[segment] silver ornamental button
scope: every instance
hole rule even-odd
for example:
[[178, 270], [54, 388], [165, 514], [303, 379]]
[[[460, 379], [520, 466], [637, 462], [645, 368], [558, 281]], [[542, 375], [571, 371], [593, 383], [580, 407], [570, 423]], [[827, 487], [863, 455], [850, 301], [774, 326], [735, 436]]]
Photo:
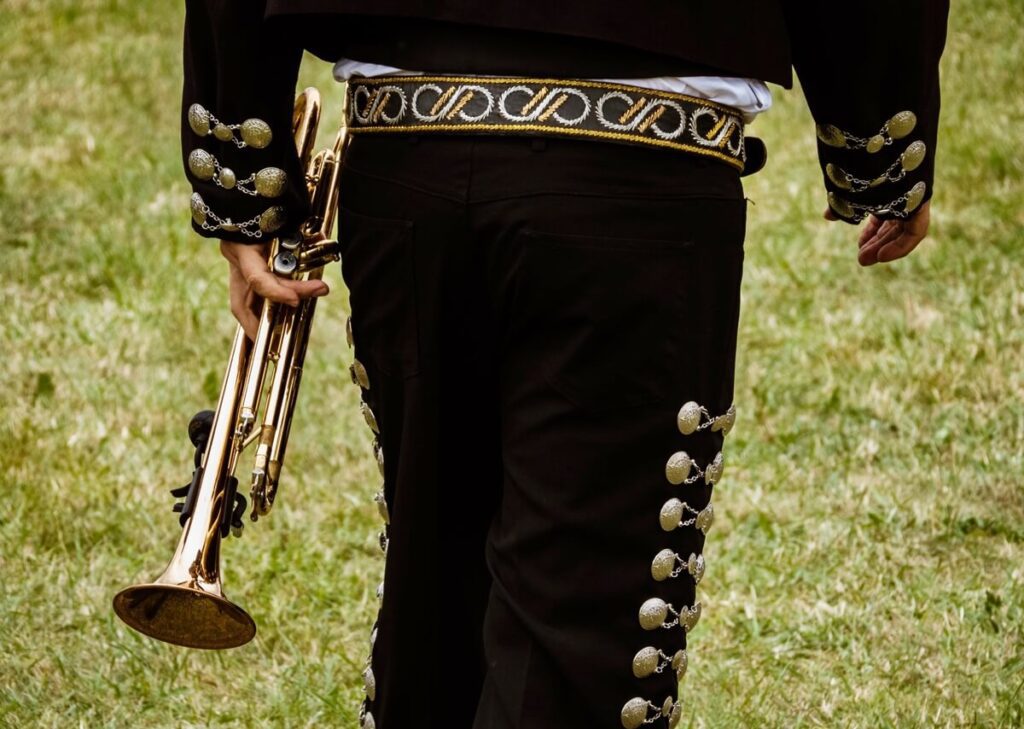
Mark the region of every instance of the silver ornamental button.
[[378, 468], [379, 472], [382, 477], [385, 475], [384, 472], [385, 465], [384, 464], [384, 459], [382, 446], [378, 444], [375, 448], [375, 454]]
[[668, 614], [668, 608], [666, 603], [659, 598], [650, 598], [643, 603], [639, 611], [639, 622], [642, 628], [646, 630], [653, 630], [662, 626]]
[[671, 531], [678, 527], [684, 512], [684, 504], [679, 499], [673, 498], [664, 503], [660, 512], [659, 521], [662, 529], [667, 532]]
[[358, 384], [362, 389], [369, 389], [370, 385], [367, 372], [364, 365], [358, 360], [354, 360], [350, 368], [353, 384]]
[[240, 129], [240, 134], [243, 142], [252, 147], [258, 149], [262, 149], [268, 146], [272, 139], [272, 132], [270, 126], [263, 120], [256, 118], [250, 118], [242, 122]]
[[377, 505], [379, 514], [386, 525], [389, 523], [389, 513], [385, 497], [383, 491], [379, 491], [374, 495], [374, 500]]
[[884, 174], [869, 182], [869, 187], [874, 188], [879, 186], [890, 181], [887, 174]]
[[206, 215], [204, 211], [205, 204], [199, 193], [192, 193], [190, 200], [190, 205], [192, 218], [198, 225], [202, 225], [206, 220]]
[[220, 224], [220, 228], [226, 231], [234, 232], [239, 230], [239, 225], [234, 223], [229, 217], [224, 222]]
[[680, 432], [686, 436], [695, 432], [700, 423], [701, 413], [700, 407], [695, 401], [688, 401], [683, 405], [678, 414], [677, 419], [677, 425]]
[[898, 112], [886, 125], [886, 130], [889, 136], [896, 140], [903, 138], [910, 134], [916, 126], [917, 120], [916, 115], [911, 111]]
[[189, 107], [188, 114], [188, 123], [193, 132], [200, 136], [205, 136], [209, 134], [210, 130], [210, 119], [209, 112], [202, 106], [198, 104], [193, 104]]
[[365, 402], [361, 402], [360, 407], [363, 416], [368, 426], [375, 434], [379, 433], [378, 423], [370, 407]]
[[677, 555], [670, 549], [664, 549], [655, 556], [652, 562], [651, 569], [652, 578], [656, 581], [663, 581], [671, 577], [676, 564]]
[[677, 701], [674, 705], [668, 720], [668, 729], [674, 729], [678, 725], [681, 718], [681, 714], [682, 710], [681, 703]]
[[735, 423], [736, 415], [736, 409], [734, 404], [729, 406], [725, 413], [715, 418], [712, 427], [712, 431], [721, 431], [723, 435], [728, 435]]
[[927, 151], [926, 144], [922, 141], [915, 141], [909, 145], [905, 151], [900, 155], [901, 166], [905, 171], [910, 172], [918, 168], [925, 158]]
[[817, 125], [817, 135], [820, 140], [828, 146], [840, 148], [846, 146], [846, 137], [836, 126], [830, 125]]
[[672, 661], [672, 668], [676, 671], [677, 680], [682, 680], [686, 673], [688, 666], [688, 657], [685, 649], [681, 649], [674, 654]]
[[211, 180], [216, 171], [216, 167], [213, 155], [202, 149], [195, 149], [189, 154], [188, 163], [189, 169], [195, 177], [201, 180]]
[[346, 321], [346, 337], [347, 343], [350, 348], [353, 347], [352, 319], [350, 315]]
[[213, 128], [213, 135], [220, 141], [225, 142], [233, 139], [233, 132], [229, 127], [221, 123], [217, 123]]
[[376, 690], [376, 685], [375, 676], [372, 667], [367, 667], [363, 674], [365, 693], [372, 702], [375, 698]]
[[838, 187], [844, 190], [851, 190], [852, 186], [849, 175], [832, 163], [826, 164], [826, 173], [830, 180]]
[[226, 189], [232, 189], [236, 186], [237, 179], [236, 175], [232, 169], [226, 167], [221, 169], [218, 179], [221, 185]]
[[678, 485], [684, 483], [691, 473], [693, 462], [685, 451], [680, 451], [671, 455], [666, 463], [665, 470], [666, 477], [669, 482], [674, 485]]
[[882, 134], [877, 134], [868, 139], [865, 147], [867, 152], [873, 154], [881, 150], [885, 145], [885, 138]]
[[713, 505], [709, 503], [703, 510], [698, 513], [695, 522], [696, 527], [706, 535], [714, 521], [714, 514]]
[[724, 457], [720, 450], [705, 470], [705, 480], [706, 484], [711, 485], [715, 484], [720, 480], [724, 470]]
[[693, 577], [695, 584], [699, 584], [703, 577], [706, 569], [705, 561], [702, 555], [696, 554], [691, 554], [687, 563], [687, 572]]
[[626, 702], [621, 711], [620, 716], [621, 722], [624, 729], [637, 729], [645, 723], [647, 716], [648, 708], [648, 704], [647, 700], [640, 697], [635, 697]]
[[382, 552], [386, 554], [389, 541], [386, 532], [382, 530], [378, 535], [378, 545]]
[[259, 229], [265, 233], [271, 233], [277, 230], [284, 224], [286, 217], [286, 212], [284, 207], [276, 206], [268, 209], [259, 217]]
[[836, 195], [832, 192], [828, 192], [828, 204], [840, 217], [847, 218], [852, 218], [856, 217], [856, 213], [853, 207], [846, 201]]
[[383, 598], [384, 590], [384, 583], [385, 582], [381, 581], [378, 586], [376, 591], [376, 595], [379, 601]]
[[372, 648], [375, 644], [378, 633], [378, 628], [374, 627], [371, 632], [370, 637], [370, 644]]
[[284, 190], [287, 180], [287, 176], [285, 172], [279, 168], [275, 167], [266, 167], [257, 172], [254, 182], [255, 189], [260, 196], [268, 198], [274, 198], [280, 196]]
[[907, 194], [904, 209], [905, 213], [910, 213], [917, 209], [921, 203], [925, 195], [927, 187], [925, 181], [920, 181], [912, 187]]
[[633, 659], [632, 668], [634, 676], [638, 678], [644, 678], [652, 674], [657, 670], [659, 663], [659, 652], [653, 647], [648, 646], [637, 652]]
[[374, 718], [371, 712], [367, 711], [367, 712], [362, 721], [361, 725], [361, 729], [375, 729], [375, 723]]
[[674, 705], [674, 702], [671, 695], [664, 700], [662, 707], [662, 713], [664, 717], [668, 717], [671, 713]]
[[702, 604], [698, 602], [691, 607], [685, 607], [681, 612], [679, 617], [680, 623], [688, 633], [696, 626], [700, 619], [702, 612]]

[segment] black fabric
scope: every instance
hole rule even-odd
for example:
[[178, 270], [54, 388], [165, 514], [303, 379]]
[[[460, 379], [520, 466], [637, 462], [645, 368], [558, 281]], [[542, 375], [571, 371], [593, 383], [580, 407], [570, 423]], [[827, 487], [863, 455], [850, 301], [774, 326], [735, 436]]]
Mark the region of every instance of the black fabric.
[[[874, 135], [897, 111], [913, 111], [919, 120], [914, 135], [874, 155], [818, 145], [822, 168], [832, 162], [855, 176], [868, 178], [893, 162], [911, 140], [925, 140], [929, 150], [923, 165], [899, 184], [886, 184], [850, 198], [861, 205], [882, 205], [900, 196], [915, 182], [924, 182], [931, 197], [939, 113], [938, 63], [944, 44], [949, 0], [865, 0], [854, 5], [804, 2], [800, 0], [735, 0], [731, 2], [645, 0], [628, 4], [586, 0], [558, 3], [510, 0], [492, 2], [388, 0], [187, 0], [182, 128], [183, 159], [198, 146], [209, 150], [242, 178], [266, 166], [279, 166], [289, 172], [291, 183], [279, 203], [287, 210], [290, 228], [298, 224], [306, 210], [301, 174], [290, 140], [290, 113], [302, 48], [307, 48], [334, 62], [340, 55], [430, 72], [629, 78], [665, 75], [738, 75], [789, 84], [789, 61], [795, 62], [815, 120], [860, 136]], [[187, 108], [198, 102], [229, 124], [251, 117], [266, 119], [274, 131], [274, 143], [267, 150], [237, 149], [231, 144], [194, 136], [186, 121]], [[192, 184], [217, 215], [239, 223], [265, 210], [269, 202], [192, 178]], [[196, 228], [200, 236], [254, 242], [240, 233]]]
[[[741, 0], [710, 12], [707, 2], [668, 3], [657, 1], [658, 8], [636, 7], [625, 13], [620, 4], [582, 0], [567, 3], [505, 2], [506, 7], [496, 13], [491, 4], [475, 3], [438, 9], [407, 2], [380, 3], [375, 0], [292, 2], [269, 3], [270, 16], [290, 19], [307, 40], [307, 48], [328, 62], [345, 57], [437, 73], [477, 73], [535, 75], [587, 78], [640, 78], [667, 75], [726, 75], [762, 77], [788, 87], [791, 83], [790, 62], [778, 3]], [[744, 14], [749, 22], [737, 27], [726, 19]]]
[[677, 691], [672, 669], [641, 680], [632, 676], [631, 659], [645, 645], [672, 653], [686, 645], [681, 627], [645, 632], [636, 617], [643, 601], [656, 595], [680, 607], [694, 604], [694, 582], [686, 573], [663, 582], [652, 580], [651, 560], [667, 547], [685, 556], [702, 551], [705, 536], [691, 525], [666, 533], [659, 525], [659, 509], [673, 495], [700, 510], [710, 502], [712, 488], [703, 483], [672, 487], [663, 473], [670, 454], [685, 449], [703, 468], [723, 446], [722, 433], [679, 434], [675, 413], [689, 399], [722, 414], [732, 401], [746, 205], [738, 173], [724, 164], [674, 152], [577, 140], [482, 137], [354, 137], [341, 176], [339, 233], [344, 278], [350, 290], [355, 357], [366, 366], [370, 387], [362, 392], [379, 425], [390, 519], [383, 597], [372, 663], [377, 697], [367, 705], [377, 729], [587, 729], [618, 726], [625, 701], [643, 696], [660, 705]]

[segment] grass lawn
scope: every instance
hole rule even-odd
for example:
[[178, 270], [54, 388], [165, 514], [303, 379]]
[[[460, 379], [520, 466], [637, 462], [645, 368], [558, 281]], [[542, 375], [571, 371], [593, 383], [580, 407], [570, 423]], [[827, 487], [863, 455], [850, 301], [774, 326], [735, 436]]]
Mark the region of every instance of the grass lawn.
[[[185, 483], [191, 469], [185, 427], [192, 413], [213, 403], [233, 328], [226, 302], [226, 267], [215, 246], [192, 235], [177, 139], [182, 4], [104, 0], [0, 0], [0, 250], [3, 254], [0, 325], [0, 725], [13, 727], [354, 726], [382, 562], [377, 545], [376, 467], [348, 373], [344, 328], [347, 300], [336, 266], [328, 274], [335, 293], [321, 304], [280, 502], [273, 515], [225, 547], [226, 592], [255, 616], [261, 633], [245, 648], [220, 654], [177, 649], [142, 638], [118, 622], [109, 607], [114, 591], [163, 567], [178, 536], [166, 489]], [[959, 0], [954, 6], [943, 77], [944, 109], [931, 237], [915, 255], [894, 265], [860, 269], [852, 227], [825, 223], [812, 124], [798, 93], [777, 93], [777, 107], [752, 128], [770, 147], [769, 169], [746, 182], [751, 206], [736, 401], [741, 415], [729, 443], [729, 467], [715, 498], [719, 519], [709, 537], [702, 623], [692, 636], [682, 727], [1024, 727], [1024, 151], [1024, 94], [1024, 4], [1017, 0]], [[340, 94], [325, 64], [307, 63], [302, 78], [326, 91], [327, 111], [340, 111]]]

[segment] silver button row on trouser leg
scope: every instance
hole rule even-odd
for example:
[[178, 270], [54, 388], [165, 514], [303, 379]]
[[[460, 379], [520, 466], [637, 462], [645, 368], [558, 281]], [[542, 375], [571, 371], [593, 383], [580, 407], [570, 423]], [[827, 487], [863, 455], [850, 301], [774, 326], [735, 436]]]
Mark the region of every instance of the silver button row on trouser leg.
[[[362, 674], [365, 693], [366, 697], [360, 708], [359, 719], [361, 729], [375, 729], [375, 720], [368, 705], [376, 699], [376, 677], [372, 665], [373, 651], [378, 632], [378, 623], [375, 622], [370, 635], [370, 649], [365, 668]], [[373, 442], [373, 452], [380, 474], [384, 477], [384, 464], [383, 449], [379, 439], [379, 426], [375, 415], [367, 402], [361, 398], [360, 409], [368, 427], [375, 435]], [[387, 530], [390, 523], [390, 514], [383, 486], [373, 497], [384, 525], [384, 529], [380, 532], [378, 541], [382, 551], [386, 554], [389, 541]], [[358, 359], [354, 359], [350, 367], [351, 380], [364, 391], [370, 390], [370, 382], [367, 369]], [[346, 336], [349, 346], [353, 346], [352, 327], [352, 320], [350, 316], [346, 323]], [[377, 587], [376, 593], [379, 600], [383, 599], [384, 585], [383, 580]]]
[[640, 607], [638, 615], [639, 623], [644, 630], [669, 629], [678, 625], [687, 633], [697, 625], [702, 613], [702, 605], [699, 601], [692, 606], [684, 606], [677, 610], [670, 604], [660, 598], [652, 597], [645, 601]]
[[691, 484], [702, 478], [707, 485], [713, 485], [719, 481], [724, 471], [724, 457], [721, 450], [703, 470], [695, 464], [692, 458], [684, 451], [678, 451], [670, 456], [665, 467], [665, 477], [672, 485]]
[[735, 423], [736, 415], [736, 409], [734, 405], [730, 405], [726, 412], [717, 416], [712, 416], [706, 408], [693, 401], [688, 401], [681, 408], [677, 416], [677, 426], [682, 435], [689, 435], [702, 430], [709, 429], [715, 432], [721, 431], [724, 435], [728, 435]]
[[[651, 597], [641, 605], [638, 616], [641, 628], [647, 631], [681, 626], [686, 634], [697, 625], [702, 613], [701, 602], [677, 609], [661, 598]], [[702, 479], [707, 486], [714, 486], [724, 473], [724, 457], [720, 450], [702, 470], [686, 451], [680, 450], [670, 455], [664, 467], [665, 478], [673, 486], [693, 484]], [[624, 729], [636, 729], [666, 717], [670, 729], [677, 725], [681, 716], [681, 703], [669, 696], [661, 706], [641, 697], [629, 699], [621, 709], [620, 719]], [[735, 423], [736, 408], [731, 404], [724, 414], [714, 416], [704, 407], [693, 401], [687, 401], [678, 412], [676, 422], [679, 432], [686, 436], [706, 429], [728, 435]], [[659, 514], [659, 524], [666, 533], [691, 525], [706, 535], [714, 520], [714, 509], [710, 502], [700, 511], [678, 498], [673, 497], [664, 503]], [[653, 646], [645, 646], [634, 655], [632, 667], [634, 676], [639, 679], [662, 673], [671, 665], [678, 683], [685, 674], [689, 663], [685, 647], [670, 655]], [[657, 582], [674, 579], [686, 571], [697, 585], [705, 575], [704, 555], [692, 553], [685, 559], [672, 549], [666, 548], [656, 554], [650, 565], [651, 576]]]
[[676, 674], [677, 681], [682, 679], [688, 667], [688, 657], [685, 649], [680, 649], [670, 656], [661, 650], [652, 646], [648, 646], [639, 650], [634, 657], [632, 665], [634, 677], [644, 678], [654, 674], [661, 674], [667, 666], [671, 666]]
[[359, 723], [360, 729], [376, 729], [375, 721], [372, 712], [368, 709], [366, 701], [364, 701], [360, 708], [359, 717]]
[[[662, 529], [667, 532], [687, 526], [694, 526], [706, 535], [714, 522], [714, 508], [710, 502], [705, 508], [699, 511], [678, 499], [674, 497], [665, 502], [661, 509], [659, 520]], [[683, 520], [686, 514], [693, 515], [688, 519]]]
[[651, 575], [654, 580], [660, 582], [677, 577], [685, 571], [693, 578], [695, 585], [701, 581], [705, 572], [705, 563], [703, 555], [695, 553], [691, 553], [688, 559], [684, 559], [678, 554], [670, 549], [663, 549], [654, 558], [651, 565]]
[[620, 716], [622, 724], [625, 729], [637, 729], [644, 725], [653, 723], [664, 717], [668, 719], [668, 727], [672, 729], [678, 725], [681, 714], [681, 703], [668, 696], [661, 706], [641, 697], [631, 698], [622, 708]]

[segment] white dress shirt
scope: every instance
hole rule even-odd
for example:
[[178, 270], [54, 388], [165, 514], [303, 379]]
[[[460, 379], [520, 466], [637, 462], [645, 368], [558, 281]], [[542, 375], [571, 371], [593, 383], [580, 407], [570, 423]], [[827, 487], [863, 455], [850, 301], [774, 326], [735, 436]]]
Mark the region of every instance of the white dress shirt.
[[[731, 77], [707, 76], [692, 76], [684, 77], [665, 76], [652, 78], [614, 79], [595, 79], [648, 89], [672, 92], [712, 101], [734, 108], [741, 112], [746, 122], [751, 122], [757, 114], [767, 111], [772, 106], [772, 95], [765, 83], [759, 80]], [[407, 71], [390, 66], [341, 58], [334, 66], [333, 75], [339, 82], [348, 80], [354, 77], [372, 77], [386, 75], [421, 75], [420, 72]]]

